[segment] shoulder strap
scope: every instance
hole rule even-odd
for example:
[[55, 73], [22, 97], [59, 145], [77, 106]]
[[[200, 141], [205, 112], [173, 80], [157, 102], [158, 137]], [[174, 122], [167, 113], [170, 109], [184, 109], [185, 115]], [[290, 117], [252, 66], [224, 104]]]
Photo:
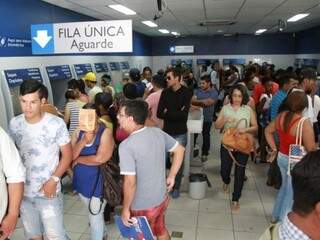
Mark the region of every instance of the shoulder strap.
[[296, 144], [300, 145], [301, 147], [302, 145], [302, 137], [303, 125], [304, 121], [308, 119], [307, 117], [302, 117], [299, 122], [297, 127], [296, 134]]
[[294, 125], [294, 124], [301, 120], [301, 117], [297, 117], [296, 119], [292, 120], [290, 124], [289, 123], [288, 131], [289, 133], [291, 129]]

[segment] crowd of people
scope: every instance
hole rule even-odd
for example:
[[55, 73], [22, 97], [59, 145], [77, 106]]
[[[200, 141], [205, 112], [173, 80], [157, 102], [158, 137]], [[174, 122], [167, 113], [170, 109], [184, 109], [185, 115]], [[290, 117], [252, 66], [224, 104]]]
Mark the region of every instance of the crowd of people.
[[[318, 95], [316, 70], [310, 69], [276, 69], [272, 64], [250, 64], [239, 69], [231, 64], [226, 71], [216, 62], [209, 66], [203, 66], [198, 80], [192, 70], [182, 65], [169, 66], [153, 75], [151, 67], [145, 67], [141, 74], [138, 69], [132, 69], [122, 82], [122, 89], [115, 89], [108, 74], [103, 75], [99, 85], [95, 73], [89, 72], [81, 80], [71, 79], [65, 93], [66, 102], [65, 109], [57, 109], [47, 101], [49, 92], [42, 83], [32, 80], [24, 81], [20, 86], [19, 98], [22, 114], [11, 119], [8, 134], [0, 128], [0, 240], [5, 239], [11, 235], [20, 216], [26, 239], [68, 239], [63, 222], [63, 197], [61, 191], [61, 179], [67, 175], [72, 179], [72, 194], [78, 194], [86, 209], [89, 219], [91, 240], [107, 239], [107, 224], [114, 207], [105, 197], [104, 190], [108, 187], [100, 167], [111, 162], [119, 166], [120, 181], [123, 193], [121, 219], [126, 226], [133, 225], [133, 216], [146, 216], [156, 239], [171, 239], [165, 224], [165, 212], [170, 200], [179, 198], [184, 166], [184, 154], [187, 143], [187, 123], [189, 112], [201, 109], [203, 116], [201, 159], [205, 165], [212, 148], [212, 125], [223, 133], [234, 128], [238, 137], [245, 135], [253, 141], [253, 146], [245, 151], [230, 148], [221, 142], [220, 151], [222, 190], [228, 193], [231, 182], [231, 172], [234, 165], [234, 183], [231, 206], [233, 211], [240, 211], [241, 192], [246, 180], [246, 167], [250, 158], [257, 163], [276, 161], [277, 170], [281, 176], [281, 184], [270, 221], [273, 225], [267, 229], [261, 239], [320, 239], [320, 169], [318, 145], [320, 100]], [[291, 160], [293, 144], [303, 151], [299, 156], [301, 160], [293, 166]], [[196, 135], [194, 145], [198, 139]]]

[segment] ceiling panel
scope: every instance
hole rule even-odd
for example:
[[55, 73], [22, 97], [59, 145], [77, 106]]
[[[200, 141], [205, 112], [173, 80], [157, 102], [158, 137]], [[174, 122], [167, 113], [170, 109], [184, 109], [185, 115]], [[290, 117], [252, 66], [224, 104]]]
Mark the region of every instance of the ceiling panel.
[[[156, 21], [160, 28], [166, 28], [171, 31], [177, 31], [185, 35], [201, 35], [205, 34], [209, 35], [216, 34], [217, 30], [222, 30], [229, 33], [248, 33], [252, 34], [258, 28], [264, 27], [271, 28], [276, 25], [279, 19], [286, 20], [296, 14], [307, 11], [312, 14], [299, 22], [288, 24], [286, 31], [297, 31], [320, 25], [320, 6], [314, 7], [320, 3], [320, 0], [219, 0], [165, 0], [167, 8], [163, 8], [163, 16]], [[149, 28], [141, 23], [142, 20], [152, 20], [157, 13], [157, 0], [43, 0], [43, 1], [90, 16], [103, 20], [122, 19], [132, 19], [134, 30], [138, 31], [151, 36], [163, 35], [155, 29]], [[197, 25], [204, 20], [206, 15], [208, 20], [235, 20], [238, 22], [231, 26], [201, 27]], [[110, 4], [122, 4], [137, 12], [136, 16], [127, 16], [120, 13], [107, 7], [105, 7]]]

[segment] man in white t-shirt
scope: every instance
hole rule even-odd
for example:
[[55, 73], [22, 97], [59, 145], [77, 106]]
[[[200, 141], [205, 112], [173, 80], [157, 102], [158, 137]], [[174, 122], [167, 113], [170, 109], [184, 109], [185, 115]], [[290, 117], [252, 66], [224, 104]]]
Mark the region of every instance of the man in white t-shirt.
[[210, 74], [211, 82], [214, 88], [218, 91], [219, 91], [220, 87], [219, 70], [220, 66], [219, 68], [219, 62], [214, 62], [216, 63], [212, 64], [212, 69], [213, 69]]
[[103, 91], [97, 84], [96, 74], [92, 72], [88, 72], [84, 77], [85, 82], [87, 87], [91, 89], [89, 90], [88, 94], [89, 100], [90, 103], [94, 103], [94, 100], [97, 93], [103, 92]]
[[13, 142], [3, 129], [0, 126], [0, 233], [0, 239], [4, 239], [10, 236], [14, 230], [18, 220], [20, 206], [23, 195], [23, 187], [25, 179], [25, 169], [22, 163], [18, 152]]
[[[72, 158], [72, 152], [69, 134], [65, 124], [63, 120], [51, 114], [47, 113], [41, 111], [41, 106], [46, 102], [43, 93], [43, 84], [35, 80], [29, 80], [23, 82], [20, 87], [20, 93], [19, 100], [23, 114], [17, 116], [10, 121], [10, 131], [19, 151], [23, 162], [26, 168], [26, 178], [24, 196], [20, 209], [21, 213], [21, 218], [24, 229], [26, 239], [42, 240], [44, 235], [48, 240], [55, 239], [64, 240], [68, 239], [64, 228], [63, 219], [63, 206], [61, 193], [60, 179], [70, 165]], [[59, 154], [61, 151], [61, 156], [59, 161]]]

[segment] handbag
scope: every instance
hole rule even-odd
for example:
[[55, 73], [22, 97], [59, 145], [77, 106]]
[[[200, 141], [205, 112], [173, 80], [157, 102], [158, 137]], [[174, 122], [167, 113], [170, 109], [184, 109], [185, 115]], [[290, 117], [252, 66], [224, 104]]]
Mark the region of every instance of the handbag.
[[275, 158], [270, 164], [267, 175], [267, 180], [266, 185], [272, 187], [273, 187], [276, 189], [280, 189], [282, 182], [282, 178], [280, 169], [277, 163], [277, 156], [275, 156]]
[[290, 175], [290, 173], [294, 166], [306, 155], [306, 151], [303, 145], [302, 144], [302, 137], [303, 125], [304, 121], [308, 119], [309, 118], [304, 117], [300, 119], [296, 130], [296, 139], [295, 144], [290, 144], [289, 149], [288, 169], [288, 175]]
[[239, 133], [237, 128], [240, 123], [243, 119], [246, 123], [246, 127], [248, 125], [247, 120], [243, 118], [238, 121], [235, 128], [230, 128], [223, 131], [222, 141], [222, 145], [227, 149], [240, 152], [249, 155], [254, 149], [254, 140], [252, 135], [248, 133]]
[[110, 160], [105, 164], [100, 167], [100, 168], [102, 172], [103, 182], [103, 195], [105, 199], [106, 199], [109, 206], [114, 207], [120, 205], [121, 205], [123, 197], [122, 180], [122, 178], [120, 174], [120, 167], [115, 163], [111, 160]]

